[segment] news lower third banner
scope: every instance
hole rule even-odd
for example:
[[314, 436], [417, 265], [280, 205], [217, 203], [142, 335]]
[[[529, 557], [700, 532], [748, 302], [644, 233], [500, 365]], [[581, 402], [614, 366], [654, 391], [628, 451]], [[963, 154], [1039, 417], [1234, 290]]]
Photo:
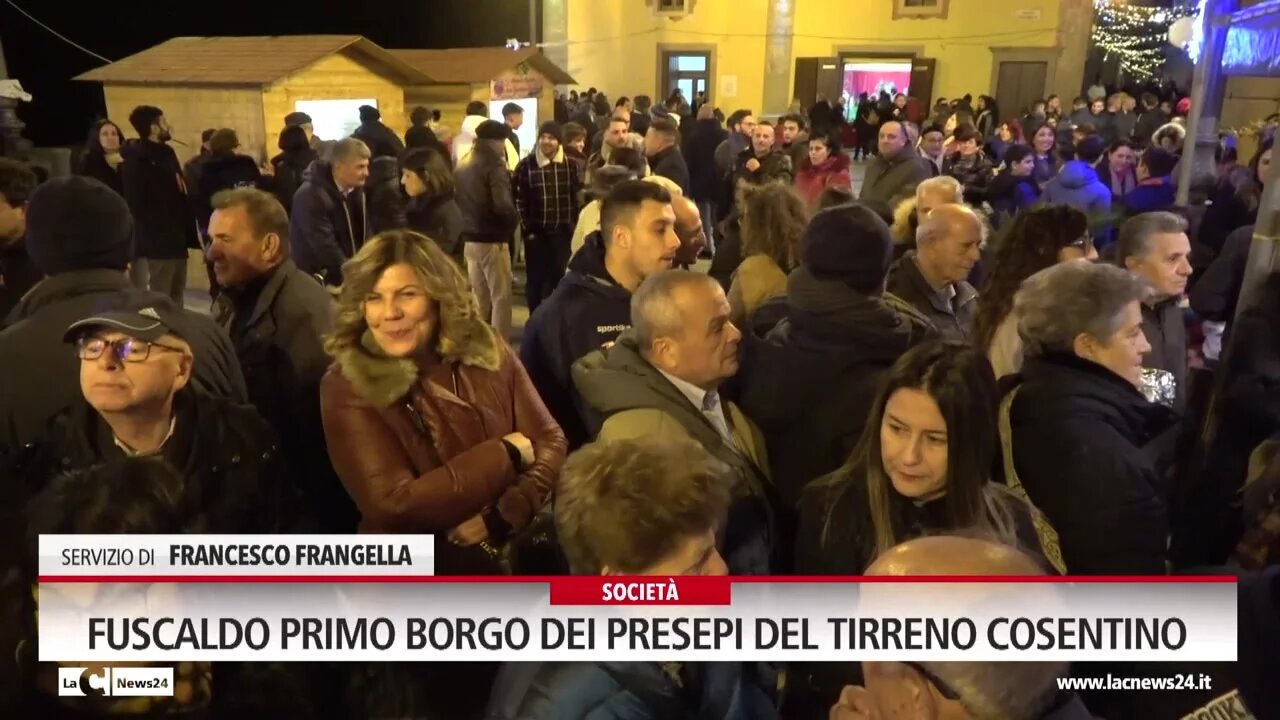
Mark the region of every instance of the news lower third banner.
[[434, 575], [434, 540], [426, 535], [309, 536], [153, 535], [49, 535], [40, 537], [39, 660], [84, 663], [212, 661], [715, 661], [719, 660], [820, 661], [895, 660], [1008, 661], [1050, 660], [1235, 661], [1237, 640], [1236, 584], [1231, 577], [850, 577], [846, 578], [742, 577], [454, 577]]

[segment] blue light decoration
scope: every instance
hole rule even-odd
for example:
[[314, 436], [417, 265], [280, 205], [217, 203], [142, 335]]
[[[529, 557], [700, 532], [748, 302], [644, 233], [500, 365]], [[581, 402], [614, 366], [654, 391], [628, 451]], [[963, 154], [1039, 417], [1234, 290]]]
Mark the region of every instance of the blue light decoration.
[[1270, 0], [1238, 11], [1234, 14], [1226, 36], [1222, 64], [1225, 75], [1280, 77], [1280, 0]]
[[1193, 64], [1198, 63], [1203, 47], [1205, 29], [1209, 20], [1208, 6], [1209, 0], [1196, 0], [1194, 13], [1196, 18], [1191, 39], [1188, 44], [1186, 50]]

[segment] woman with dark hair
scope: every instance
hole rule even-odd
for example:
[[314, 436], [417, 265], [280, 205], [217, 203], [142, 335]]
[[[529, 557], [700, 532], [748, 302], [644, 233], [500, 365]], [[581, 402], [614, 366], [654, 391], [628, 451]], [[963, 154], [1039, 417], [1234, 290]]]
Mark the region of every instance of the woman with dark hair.
[[993, 226], [998, 228], [1010, 218], [1033, 207], [1040, 199], [1041, 191], [1034, 179], [1035, 159], [1030, 146], [1018, 144], [1007, 147], [1005, 151], [1005, 159], [1003, 167], [989, 185], [986, 198], [993, 210], [991, 218]]
[[105, 119], [95, 123], [91, 128], [81, 159], [78, 173], [98, 180], [123, 196], [123, 186], [120, 169], [123, 159], [121, 153], [123, 135], [118, 125], [111, 121]]
[[1015, 295], [1025, 280], [1041, 270], [1058, 263], [1081, 259], [1095, 259], [1097, 255], [1088, 232], [1088, 218], [1081, 210], [1065, 205], [1049, 205], [1035, 208], [1016, 216], [999, 239], [992, 268], [981, 294], [982, 299], [975, 322], [975, 345], [986, 352], [997, 378], [1019, 372], [1022, 362], [1022, 348], [1017, 329], [1017, 319], [1012, 311]]
[[1062, 163], [1057, 151], [1057, 132], [1053, 125], [1045, 123], [1038, 126], [1030, 137], [1030, 144], [1034, 152], [1035, 164], [1034, 179], [1042, 186], [1057, 175]]
[[196, 198], [197, 220], [202, 228], [207, 226], [212, 210], [212, 198], [217, 192], [238, 187], [256, 187], [266, 190], [261, 170], [253, 159], [237, 152], [241, 148], [236, 131], [224, 128], [216, 131], [210, 140], [210, 153], [202, 165], [199, 177], [199, 191]]
[[833, 135], [819, 135], [811, 138], [808, 142], [808, 155], [796, 171], [794, 181], [796, 190], [809, 208], [815, 208], [824, 189], [830, 187], [851, 188], [850, 161], [841, 151], [838, 139]]
[[1061, 570], [1050, 535], [1040, 536], [1034, 507], [1003, 485], [990, 480], [1000, 449], [996, 417], [999, 395], [990, 365], [976, 350], [932, 340], [908, 350], [889, 370], [855, 451], [841, 469], [805, 488], [801, 501], [795, 568], [800, 575], [859, 575], [878, 555], [907, 540], [932, 532], [980, 528], [1034, 554], [1043, 553], [1051, 565]]
[[303, 182], [304, 175], [309, 166], [319, 158], [316, 152], [311, 146], [304, 129], [299, 126], [286, 127], [280, 134], [278, 144], [281, 153], [272, 158], [271, 163], [275, 176], [275, 194], [287, 211], [291, 209], [294, 195]]
[[999, 115], [999, 109], [997, 101], [993, 97], [986, 95], [980, 95], [977, 100], [977, 115], [975, 119], [975, 126], [984, 138], [992, 138], [996, 131]]
[[809, 217], [801, 198], [788, 186], [778, 182], [759, 186], [744, 185], [741, 191], [741, 232], [743, 259], [735, 271], [727, 294], [730, 307], [730, 320], [739, 327], [745, 327], [746, 319], [769, 298], [786, 292], [788, 273], [795, 267], [799, 243]]
[[405, 212], [409, 229], [429, 237], [437, 243], [443, 251], [459, 263], [463, 263], [461, 233], [461, 213], [454, 199], [454, 180], [453, 175], [446, 163], [446, 156], [429, 148], [418, 148], [407, 151], [401, 163], [402, 171], [401, 182], [408, 200]]
[[998, 164], [1005, 161], [1005, 153], [1008, 147], [1015, 144], [1026, 144], [1023, 130], [1020, 120], [1010, 118], [999, 125], [995, 133], [987, 143], [987, 153], [994, 163]]

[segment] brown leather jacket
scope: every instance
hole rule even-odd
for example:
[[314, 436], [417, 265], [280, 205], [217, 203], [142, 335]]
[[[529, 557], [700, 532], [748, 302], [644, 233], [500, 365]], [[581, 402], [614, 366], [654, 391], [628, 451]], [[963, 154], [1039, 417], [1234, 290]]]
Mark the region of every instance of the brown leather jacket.
[[[482, 512], [491, 537], [500, 542], [508, 532], [523, 529], [551, 495], [566, 454], [566, 439], [539, 397], [517, 357], [489, 331], [483, 338], [469, 339], [457, 356], [442, 360], [449, 366], [450, 387], [428, 378], [413, 362], [380, 356], [367, 333], [361, 347], [342, 350], [321, 382], [322, 415], [329, 454], [337, 473], [361, 512], [361, 532], [430, 532], [442, 534]], [[500, 438], [517, 431], [532, 441], [536, 461], [519, 473]], [[430, 374], [437, 379], [443, 375], [438, 368]]]

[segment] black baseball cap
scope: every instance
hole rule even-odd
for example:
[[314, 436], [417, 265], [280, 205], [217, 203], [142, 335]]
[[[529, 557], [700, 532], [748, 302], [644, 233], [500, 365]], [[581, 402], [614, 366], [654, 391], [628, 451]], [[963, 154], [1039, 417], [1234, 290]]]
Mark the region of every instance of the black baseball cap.
[[167, 335], [183, 336], [181, 318], [181, 312], [169, 298], [149, 293], [137, 293], [99, 308], [90, 315], [71, 324], [64, 333], [63, 342], [74, 342], [93, 329], [100, 328], [114, 330], [144, 341], [153, 342]]

